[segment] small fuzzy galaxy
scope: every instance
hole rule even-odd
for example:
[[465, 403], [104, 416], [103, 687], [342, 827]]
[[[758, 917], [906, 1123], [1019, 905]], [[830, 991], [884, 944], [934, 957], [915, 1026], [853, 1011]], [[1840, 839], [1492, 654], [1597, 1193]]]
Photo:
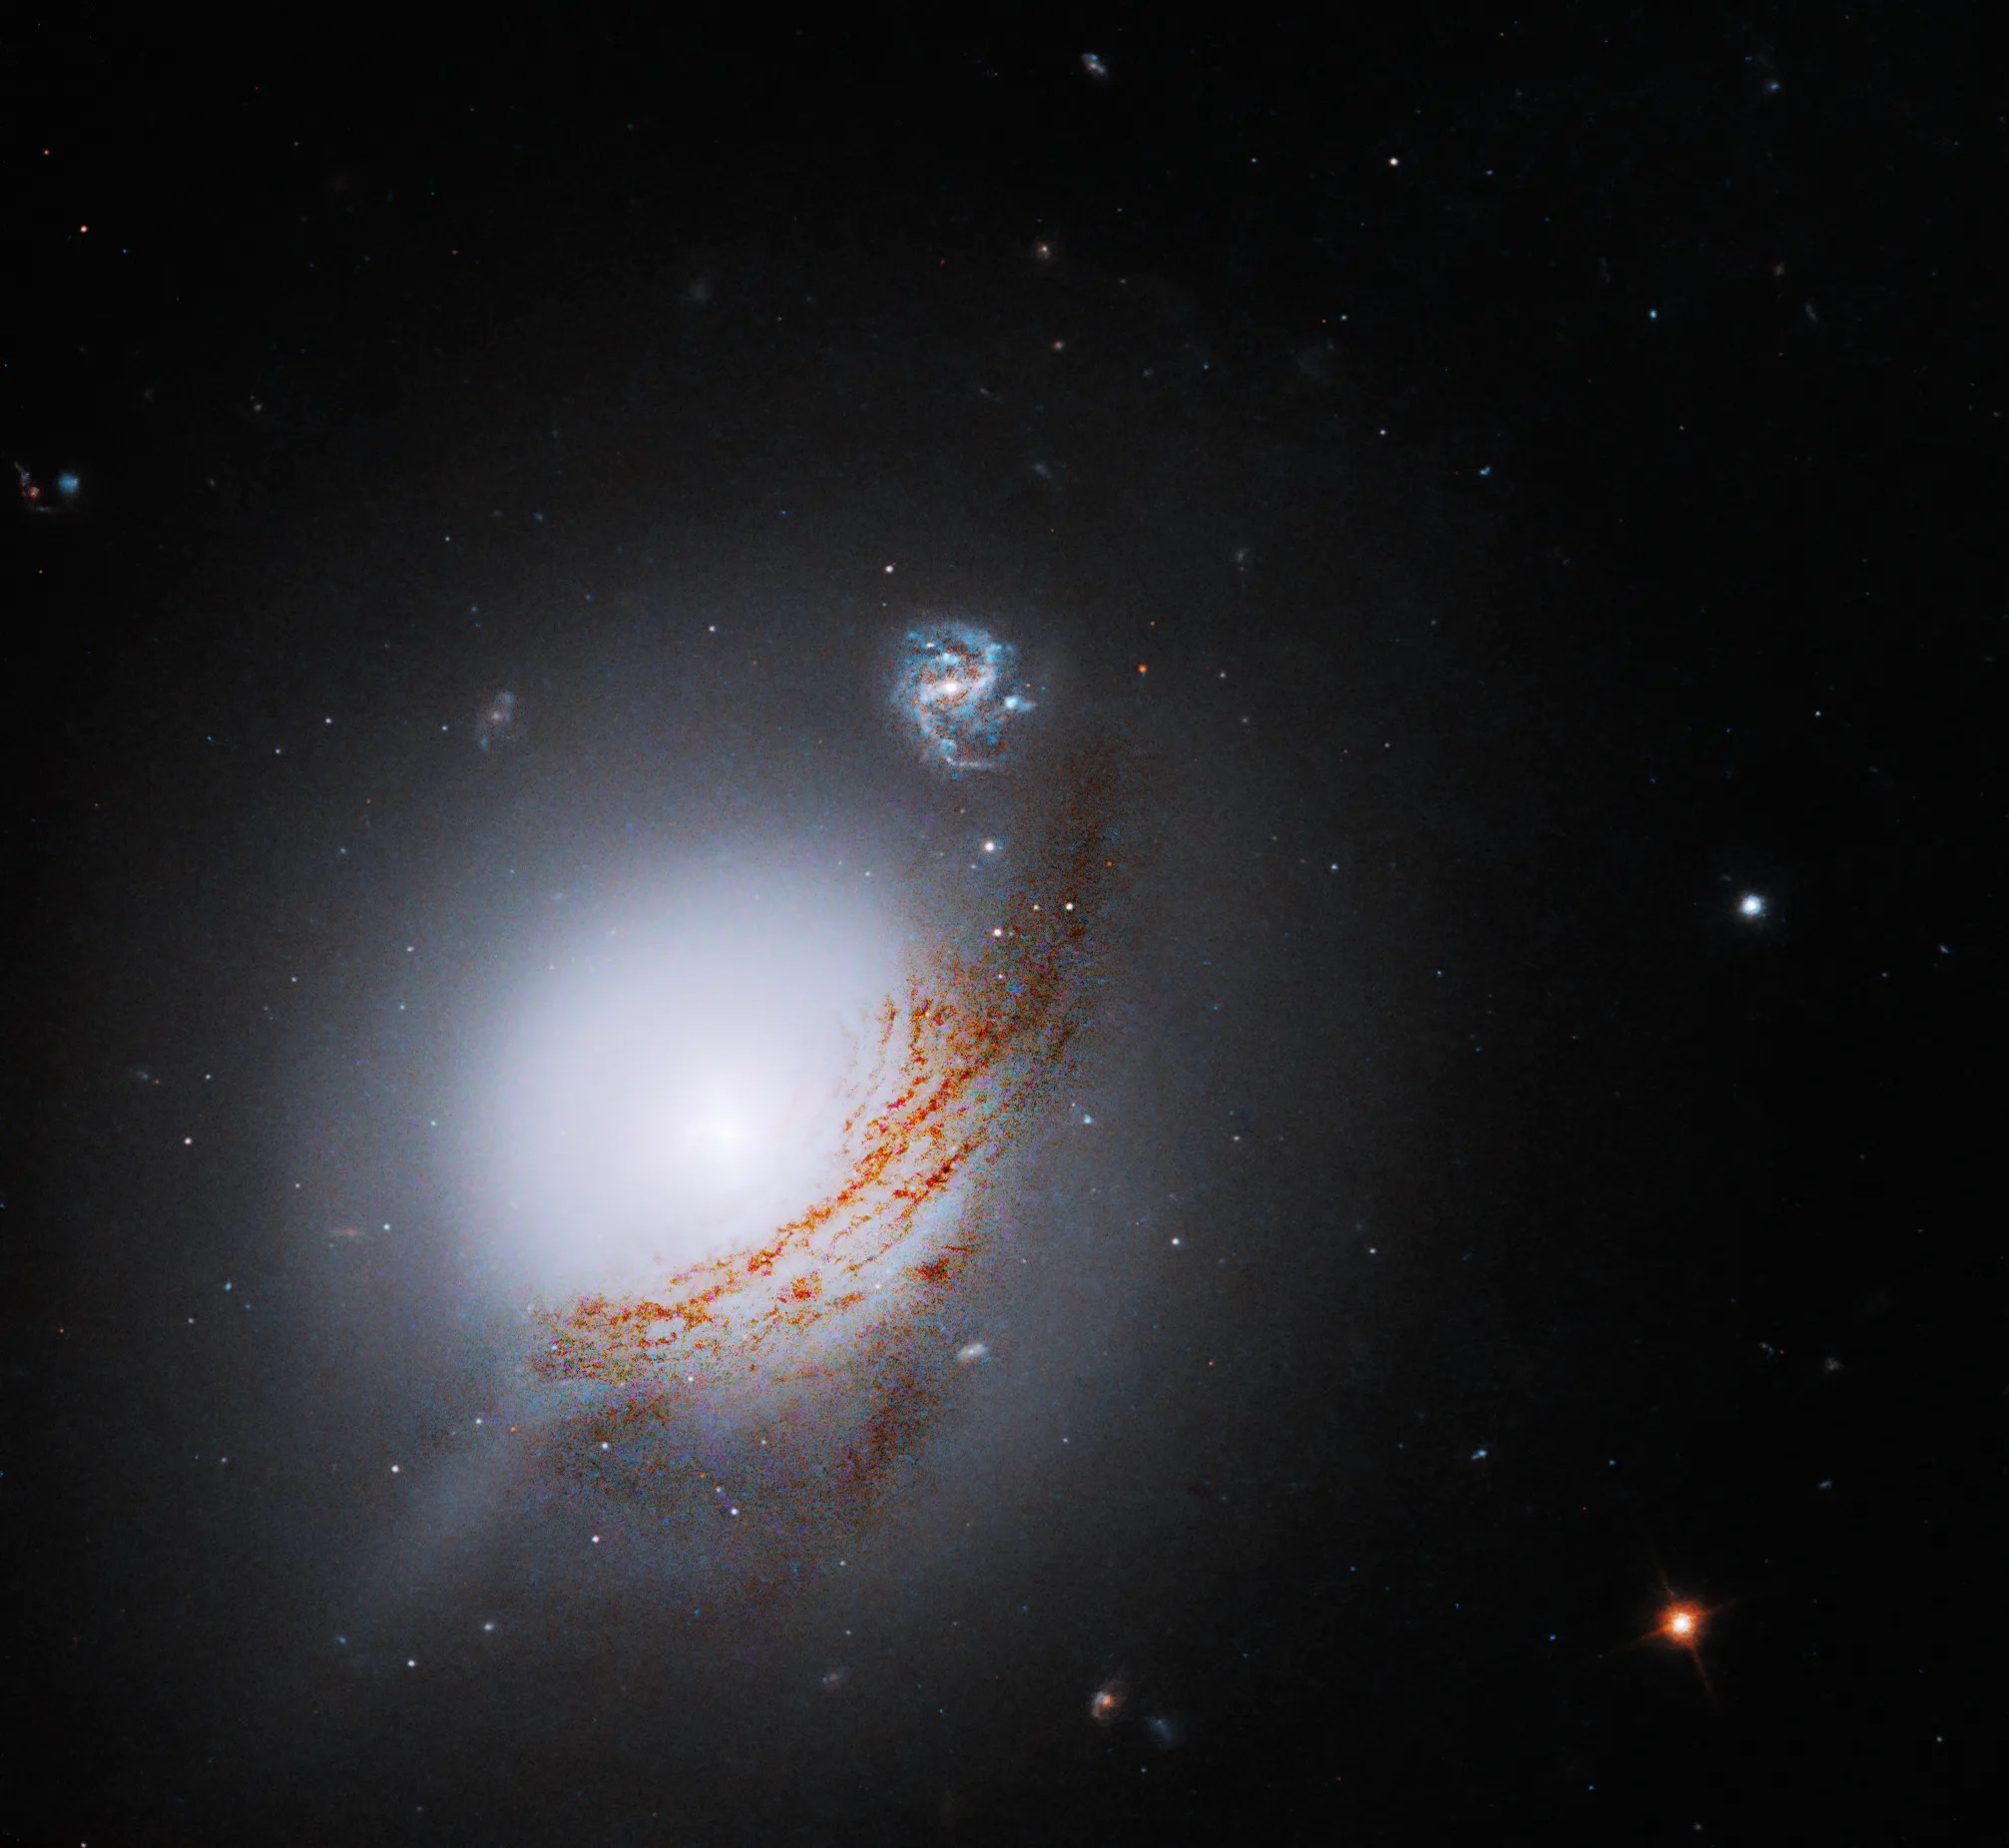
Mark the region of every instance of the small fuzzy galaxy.
[[951, 773], [994, 769], [1002, 763], [1008, 745], [1007, 730], [1016, 730], [1036, 704], [1027, 686], [1014, 680], [1016, 657], [1011, 645], [992, 639], [982, 628], [966, 622], [938, 622], [918, 628], [907, 635], [896, 691], [897, 701], [912, 723], [926, 760]]

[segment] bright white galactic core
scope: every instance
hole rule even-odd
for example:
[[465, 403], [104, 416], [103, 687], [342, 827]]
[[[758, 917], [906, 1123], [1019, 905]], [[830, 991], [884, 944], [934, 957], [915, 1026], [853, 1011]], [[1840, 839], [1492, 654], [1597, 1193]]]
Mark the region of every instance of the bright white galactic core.
[[[913, 879], [839, 888], [783, 850], [710, 846], [662, 867], [553, 937], [545, 927], [506, 950], [470, 1063], [484, 1092], [461, 1162], [467, 1268], [517, 1328], [507, 1411], [514, 1452], [546, 1492], [597, 1493], [684, 1535], [720, 1514], [721, 1483], [731, 1479], [732, 1560], [748, 1585], [784, 1583], [783, 1561], [882, 1494], [958, 1373], [968, 1340], [955, 1299], [980, 1273], [1002, 1167], [1048, 1095], [1085, 1018], [1097, 933], [1118, 862], [1109, 846], [1110, 770], [1094, 759], [1038, 765], [1007, 883], [985, 882], [974, 904]], [[1013, 651], [964, 623], [915, 630], [894, 692], [939, 772], [999, 766], [1009, 718], [1033, 702], [1010, 679]], [[683, 1555], [699, 1564], [719, 1547], [717, 1535]]]
[[863, 1047], [878, 1006], [897, 981], [896, 927], [862, 900], [791, 872], [784, 857], [710, 855], [663, 869], [659, 885], [614, 908], [577, 919], [577, 938], [522, 978], [532, 994], [510, 1017], [485, 1067], [496, 1074], [476, 1179], [483, 1206], [478, 1257], [517, 1298], [639, 1290], [788, 1219], [820, 1189], [840, 1152]]

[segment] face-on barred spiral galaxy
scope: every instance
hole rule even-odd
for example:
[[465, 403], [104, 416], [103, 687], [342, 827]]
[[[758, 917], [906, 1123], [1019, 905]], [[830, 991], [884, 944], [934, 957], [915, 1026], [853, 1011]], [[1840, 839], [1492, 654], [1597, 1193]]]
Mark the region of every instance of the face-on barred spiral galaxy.
[[996, 768], [1007, 750], [1012, 723], [1034, 706], [1025, 684], [1016, 678], [1016, 651], [973, 624], [946, 621], [918, 627], [906, 636], [894, 700], [916, 732], [925, 758], [953, 772]]

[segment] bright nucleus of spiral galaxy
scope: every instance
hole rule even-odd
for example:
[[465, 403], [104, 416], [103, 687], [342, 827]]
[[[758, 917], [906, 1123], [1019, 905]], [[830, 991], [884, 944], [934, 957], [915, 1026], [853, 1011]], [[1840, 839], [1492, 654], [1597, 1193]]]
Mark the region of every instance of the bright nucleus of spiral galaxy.
[[895, 702], [918, 737], [925, 760], [952, 772], [989, 770], [1003, 762], [1014, 723], [1035, 706], [1028, 686], [1016, 678], [1016, 652], [975, 624], [952, 620], [931, 623], [908, 632], [895, 687]]
[[[1011, 866], [970, 894], [917, 899], [899, 923], [817, 886], [782, 853], [743, 865], [711, 853], [642, 905], [611, 916], [566, 957], [545, 956], [536, 994], [500, 1040], [498, 1102], [479, 1159], [491, 1266], [523, 1310], [512, 1428], [544, 1481], [606, 1492], [673, 1527], [726, 1518], [735, 1553], [775, 1562], [817, 1529], [869, 1510], [897, 1476], [934, 1414], [990, 1351], [969, 1317], [967, 1295], [1002, 1218], [1013, 1148], [1056, 1109], [1054, 1092], [1087, 1018], [1101, 933], [1116, 875], [1106, 760], [1045, 765]], [[981, 739], [1004, 712], [1010, 650], [964, 631], [934, 639], [921, 673], [990, 678], [915, 697], [955, 728]]]
[[[664, 1275], [647, 1288], [591, 1292], [538, 1311], [537, 1376], [614, 1389], [628, 1411], [636, 1395], [687, 1398], [700, 1388], [714, 1407], [764, 1401], [842, 1370], [859, 1338], [939, 1294], [976, 1250], [993, 1163], [1041, 1101], [1081, 1027], [1087, 998], [1086, 966], [1110, 866], [1099, 830], [1078, 836], [961, 943], [920, 950], [851, 1040], [849, 1064], [831, 1074], [818, 1116], [831, 1127], [826, 1147], [793, 1172], [809, 1195], [754, 1239]], [[734, 1150], [770, 1140], [757, 1101], [748, 1116], [700, 1113], [688, 1140]], [[790, 1151], [771, 1148], [764, 1165], [785, 1166]]]

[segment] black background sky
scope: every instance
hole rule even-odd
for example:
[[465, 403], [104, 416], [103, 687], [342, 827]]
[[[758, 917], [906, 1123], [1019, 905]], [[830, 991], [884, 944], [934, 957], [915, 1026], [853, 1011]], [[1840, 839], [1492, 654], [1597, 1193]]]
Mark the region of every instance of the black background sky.
[[[1987, 1840], [2000, 1793], [2002, 1275], [1999, 1190], [2002, 90], [1971, 9], [1375, 11], [1303, 25], [1110, 16], [1052, 31], [972, 19], [880, 34], [785, 16], [685, 28], [642, 8], [462, 22], [347, 16], [261, 40], [74, 11], [7, 26], [0, 455], [46, 491], [4, 523], [0, 585], [20, 765], [10, 803], [0, 1652], [25, 1717], [6, 1742], [0, 1840], [831, 1841], [1439, 1838]], [[1002, 1287], [989, 1397], [925, 1441], [912, 1493], [859, 1537], [861, 1579], [767, 1626], [672, 1624], [672, 1571], [587, 1560], [475, 1476], [456, 1520], [381, 1488], [391, 1454], [446, 1478], [487, 1376], [440, 1236], [454, 1205], [415, 1126], [468, 1079], [452, 1023], [488, 941], [594, 879], [601, 841], [948, 839], [958, 796], [901, 769], [874, 675], [907, 612], [970, 609], [1040, 662], [1059, 731], [1114, 739], [1134, 768], [1121, 818], [1135, 873], [1106, 950], [1112, 992], [1078, 1081], [1102, 1140], [1032, 1139], [1008, 1213], [1038, 1281]], [[473, 715], [503, 686], [523, 701], [520, 749], [477, 752]], [[1695, 1654], [1652, 1635], [1672, 1596], [1711, 1612]], [[421, 1230], [356, 1253], [327, 1235], [354, 1216]], [[1132, 1707], [1100, 1728], [1088, 1696], [1121, 1673]]]

